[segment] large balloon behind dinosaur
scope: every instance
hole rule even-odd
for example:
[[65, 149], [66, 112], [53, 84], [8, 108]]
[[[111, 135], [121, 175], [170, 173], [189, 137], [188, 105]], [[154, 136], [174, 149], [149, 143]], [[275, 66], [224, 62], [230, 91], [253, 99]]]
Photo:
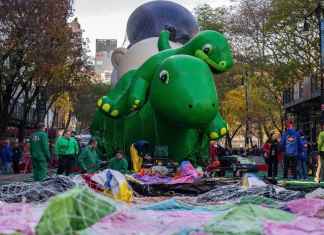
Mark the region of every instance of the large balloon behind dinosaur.
[[[130, 70], [138, 68], [141, 65], [150, 57], [158, 52], [158, 37], [151, 37], [138, 42], [133, 45], [129, 48], [118, 48], [113, 51], [112, 58], [112, 63], [114, 67], [114, 73], [112, 76], [112, 84], [114, 87], [120, 77], [121, 77]], [[182, 44], [178, 43], [171, 42], [171, 48], [178, 48]]]
[[199, 30], [198, 25], [196, 20], [189, 10], [178, 4], [170, 1], [153, 1], [144, 4], [138, 7], [131, 15], [128, 20], [127, 27], [127, 33], [128, 39], [131, 45], [135, 44], [137, 42], [147, 38], [154, 37], [158, 37], [161, 31], [167, 28], [175, 30], [175, 35], [171, 40], [175, 42], [179, 42], [183, 44], [190, 40]]
[[171, 38], [171, 47], [176, 48], [187, 42], [199, 31], [197, 22], [194, 16], [184, 7], [176, 3], [168, 1], [153, 1], [144, 4], [135, 9], [128, 19], [127, 28], [127, 35], [130, 45], [126, 48], [117, 48], [112, 55], [112, 63], [114, 68], [111, 81], [113, 87], [121, 77], [123, 75], [130, 70], [138, 68], [144, 61], [154, 54], [158, 53], [157, 42], [160, 32], [166, 28], [174, 30], [173, 35]]

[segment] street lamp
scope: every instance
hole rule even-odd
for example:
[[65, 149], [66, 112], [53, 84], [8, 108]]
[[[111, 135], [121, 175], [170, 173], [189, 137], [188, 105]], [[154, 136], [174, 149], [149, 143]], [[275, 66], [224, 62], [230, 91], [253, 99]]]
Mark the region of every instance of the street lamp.
[[324, 83], [323, 79], [324, 67], [324, 0], [318, 0], [318, 4], [316, 8], [309, 14], [304, 18], [304, 31], [309, 31], [310, 26], [307, 20], [307, 17], [312, 16], [310, 15], [316, 14], [318, 21], [319, 32], [320, 40], [320, 73], [321, 89], [320, 98], [321, 106], [320, 123], [324, 125]]
[[249, 124], [249, 102], [248, 95], [249, 93], [248, 88], [249, 90], [248, 77], [249, 75], [247, 71], [246, 71], [244, 75], [244, 83], [245, 93], [246, 111], [245, 124], [246, 124], [245, 141], [245, 148], [246, 152], [249, 144], [249, 133], [250, 129]]

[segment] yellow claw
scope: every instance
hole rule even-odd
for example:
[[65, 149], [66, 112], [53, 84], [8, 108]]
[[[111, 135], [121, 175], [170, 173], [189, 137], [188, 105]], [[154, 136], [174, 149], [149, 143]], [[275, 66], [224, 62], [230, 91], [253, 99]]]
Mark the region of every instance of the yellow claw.
[[111, 107], [111, 105], [109, 104], [104, 104], [102, 107], [102, 108], [105, 112], [109, 112], [109, 111]]
[[97, 102], [97, 106], [100, 107], [101, 107], [103, 101], [101, 97]]
[[133, 105], [132, 108], [133, 109], [135, 110], [138, 106], [137, 105]]
[[227, 125], [227, 130], [231, 129], [230, 128], [228, 122]]
[[220, 137], [219, 136], [216, 132], [211, 132], [209, 136], [211, 140], [212, 139], [216, 139]]
[[222, 128], [220, 131], [221, 135], [225, 135], [227, 132], [226, 128]]
[[138, 99], [134, 101], [135, 106], [136, 105], [139, 105], [140, 103], [140, 99], [139, 101]]
[[111, 113], [112, 118], [113, 117], [117, 117], [119, 113], [119, 111], [117, 110], [113, 110]]

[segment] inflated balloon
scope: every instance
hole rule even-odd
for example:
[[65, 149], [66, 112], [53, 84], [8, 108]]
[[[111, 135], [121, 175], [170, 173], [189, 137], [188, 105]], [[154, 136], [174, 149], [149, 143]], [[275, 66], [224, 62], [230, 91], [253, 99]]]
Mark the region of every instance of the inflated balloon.
[[128, 39], [131, 45], [144, 39], [152, 37], [158, 37], [161, 31], [167, 29], [174, 32], [174, 36], [171, 40], [175, 42], [179, 42], [183, 44], [190, 40], [199, 30], [197, 22], [194, 16], [187, 9], [180, 5], [176, 3], [169, 1], [153, 1], [144, 4], [137, 8], [131, 15], [128, 20], [127, 27], [127, 33]]
[[218, 139], [225, 135], [228, 130], [227, 125], [220, 114], [217, 94], [212, 72], [221, 73], [231, 68], [233, 63], [231, 51], [227, 41], [222, 34], [214, 31], [204, 31], [199, 33], [190, 41], [182, 47], [174, 49], [169, 49], [170, 46], [168, 42], [169, 32], [163, 30], [159, 39], [158, 46], [161, 51], [150, 58], [137, 69], [127, 71], [114, 88], [107, 95], [98, 100], [97, 105], [98, 109], [92, 127], [92, 132], [98, 135], [104, 136], [106, 149], [108, 153], [118, 148], [129, 149], [130, 145], [140, 139], [148, 141], [154, 145], [162, 145], [168, 147], [170, 157], [178, 160], [189, 158], [195, 161], [201, 149], [207, 152], [209, 140]]
[[[114, 69], [112, 76], [112, 84], [114, 87], [117, 82], [124, 74], [130, 70], [135, 69], [139, 67], [150, 57], [158, 53], [159, 51], [158, 47], [158, 43], [159, 37], [150, 38], [140, 41], [133, 45], [129, 49], [123, 48], [118, 48], [113, 51], [112, 58], [112, 62]], [[182, 46], [182, 44], [178, 43], [171, 42], [170, 45], [171, 48], [178, 48]]]
[[[171, 49], [168, 42], [169, 32], [167, 31], [162, 31], [160, 36], [158, 45], [160, 50], [162, 51], [149, 58], [141, 67], [135, 70], [131, 70], [127, 72], [113, 90], [109, 94], [98, 101], [98, 107], [108, 115], [115, 117], [126, 115], [144, 105], [149, 88], [155, 72], [158, 67], [165, 59], [174, 55], [185, 54], [194, 56], [202, 60], [216, 73], [221, 73], [232, 67], [233, 61], [231, 50], [227, 41], [223, 35], [215, 31], [204, 31], [199, 33], [191, 40], [183, 46], [179, 48]], [[188, 68], [182, 67], [181, 69], [185, 70]], [[127, 96], [125, 96], [126, 90], [127, 92]]]
[[[175, 160], [181, 160], [185, 158], [189, 158], [193, 161], [197, 160], [198, 153], [197, 152], [203, 143], [207, 146], [208, 140], [214, 135], [226, 134], [227, 129], [226, 124], [220, 115], [219, 110], [219, 106], [216, 88], [214, 84], [213, 75], [207, 64], [202, 60], [193, 56], [185, 55], [174, 55], [163, 60], [156, 69], [152, 78], [145, 104], [136, 112], [128, 116], [117, 118], [106, 117], [103, 113], [98, 112], [92, 127], [92, 131], [96, 134], [96, 131], [102, 132], [106, 142], [106, 149], [109, 154], [115, 149], [122, 148], [128, 150], [131, 144], [139, 140], [146, 140], [154, 145], [168, 146], [169, 157]], [[123, 82], [124, 89], [125, 87], [122, 99], [128, 97], [132, 83], [136, 77], [131, 75], [134, 71], [125, 76], [117, 83], [116, 88], [112, 90], [110, 94], [115, 92]]]

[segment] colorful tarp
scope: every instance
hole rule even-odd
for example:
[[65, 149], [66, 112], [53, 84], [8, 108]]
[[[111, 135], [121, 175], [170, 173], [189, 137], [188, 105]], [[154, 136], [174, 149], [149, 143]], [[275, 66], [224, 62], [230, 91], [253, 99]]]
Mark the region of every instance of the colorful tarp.
[[248, 204], [243, 205], [238, 205], [225, 212], [222, 216], [217, 216], [214, 220], [205, 227], [204, 231], [211, 234], [215, 234], [219, 235], [224, 234], [228, 235], [232, 234], [249, 235], [262, 235], [262, 228], [263, 222], [267, 220], [282, 221], [292, 221], [295, 217], [293, 214], [276, 209], [268, 208], [256, 205]]
[[299, 215], [311, 217], [319, 217], [324, 219], [324, 200], [320, 199], [301, 199], [297, 200], [291, 201], [287, 203], [287, 206], [291, 212], [292, 212]]
[[279, 235], [277, 234], [284, 235], [324, 235], [324, 221], [323, 219], [307, 217], [303, 216], [299, 216], [293, 221], [288, 223], [272, 222], [265, 222], [263, 231], [264, 235]]
[[34, 229], [38, 222], [41, 216], [43, 210], [39, 207], [33, 207], [29, 204], [23, 203], [13, 203], [9, 204], [9, 203], [0, 202], [0, 234], [8, 234], [19, 233], [29, 235], [34, 235]]
[[122, 211], [112, 215], [109, 215], [93, 226], [89, 230], [92, 234], [105, 235], [103, 234], [126, 235], [130, 234], [135, 235], [168, 235], [175, 234], [185, 229], [194, 228], [198, 228], [210, 221], [215, 215], [211, 212], [202, 212], [180, 211], [162, 211], [140, 210], [132, 210], [128, 211]]
[[201, 174], [195, 169], [189, 161], [183, 161], [178, 169], [175, 177], [170, 177], [160, 176], [159, 174], [151, 175], [145, 174], [147, 175], [135, 174], [132, 175], [134, 178], [142, 183], [150, 185], [155, 184], [170, 184], [168, 185], [175, 184], [180, 184], [193, 183], [197, 180], [201, 178]]

